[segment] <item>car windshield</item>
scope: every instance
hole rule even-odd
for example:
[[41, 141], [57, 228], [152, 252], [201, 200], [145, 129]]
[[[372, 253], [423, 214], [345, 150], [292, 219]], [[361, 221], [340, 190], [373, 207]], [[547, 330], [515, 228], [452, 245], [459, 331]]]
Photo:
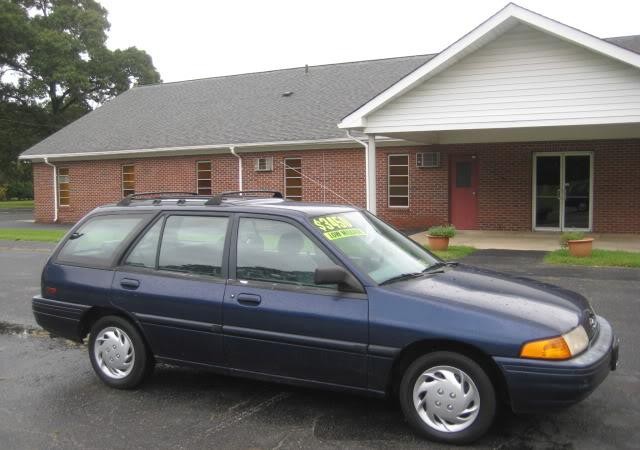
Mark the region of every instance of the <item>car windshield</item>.
[[325, 240], [337, 248], [362, 271], [366, 273], [377, 283], [382, 284], [419, 275], [440, 263], [435, 257], [403, 235], [371, 214], [358, 211], [349, 212], [312, 217], [311, 222], [321, 233]]

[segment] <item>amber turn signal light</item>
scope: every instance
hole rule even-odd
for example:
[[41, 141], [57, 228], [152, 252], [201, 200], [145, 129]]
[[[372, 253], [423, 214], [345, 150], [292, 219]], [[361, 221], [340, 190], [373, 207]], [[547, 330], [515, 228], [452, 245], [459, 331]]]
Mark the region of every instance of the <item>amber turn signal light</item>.
[[520, 356], [523, 358], [561, 360], [572, 358], [572, 352], [562, 336], [553, 338], [529, 342], [523, 345]]

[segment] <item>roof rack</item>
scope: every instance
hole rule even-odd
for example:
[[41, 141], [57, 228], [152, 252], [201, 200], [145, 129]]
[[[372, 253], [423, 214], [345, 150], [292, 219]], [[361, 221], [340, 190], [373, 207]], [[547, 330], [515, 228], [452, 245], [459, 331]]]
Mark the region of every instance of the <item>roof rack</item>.
[[[175, 198], [179, 199], [184, 201], [184, 199], [194, 197], [203, 198], [196, 193], [192, 192], [178, 192], [165, 191], [161, 192], [147, 192], [137, 193], [131, 194], [125, 197], [117, 203], [117, 206], [129, 206], [133, 200], [141, 199], [145, 199], [146, 197], [153, 196], [147, 199], [154, 201], [154, 204], [159, 204], [162, 199]], [[209, 198], [208, 196], [205, 198]]]
[[[215, 195], [209, 200], [204, 204], [208, 206], [219, 205], [222, 203], [222, 200], [230, 197], [234, 197], [239, 199], [254, 198], [259, 197], [274, 198], [283, 199], [284, 197], [282, 193], [278, 191], [264, 190], [246, 190], [242, 191], [231, 191], [223, 192], [219, 194]], [[267, 195], [264, 194], [271, 194]]]
[[260, 198], [274, 198], [283, 199], [284, 197], [282, 193], [278, 191], [262, 190], [246, 190], [244, 191], [228, 191], [212, 196], [204, 196], [193, 192], [171, 191], [146, 192], [130, 194], [118, 202], [116, 206], [130, 206], [133, 200], [152, 200], [154, 205], [159, 205], [163, 199], [176, 199], [178, 204], [185, 204], [187, 199], [195, 199], [206, 200], [205, 205], [210, 206], [220, 205], [224, 199], [232, 197], [239, 199]]

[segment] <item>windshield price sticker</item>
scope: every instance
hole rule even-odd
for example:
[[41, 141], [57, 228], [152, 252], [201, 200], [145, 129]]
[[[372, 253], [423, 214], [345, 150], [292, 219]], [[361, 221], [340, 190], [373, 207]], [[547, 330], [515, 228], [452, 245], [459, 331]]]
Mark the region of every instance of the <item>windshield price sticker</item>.
[[344, 238], [346, 237], [363, 236], [367, 234], [363, 230], [356, 228], [351, 228], [349, 229], [331, 231], [323, 233], [325, 237], [329, 240], [334, 240]]
[[347, 237], [362, 236], [367, 235], [364, 231], [358, 228], [354, 228], [352, 223], [343, 217], [337, 216], [326, 216], [324, 217], [314, 218], [313, 222], [316, 227], [323, 231], [323, 235], [329, 240], [334, 240]]

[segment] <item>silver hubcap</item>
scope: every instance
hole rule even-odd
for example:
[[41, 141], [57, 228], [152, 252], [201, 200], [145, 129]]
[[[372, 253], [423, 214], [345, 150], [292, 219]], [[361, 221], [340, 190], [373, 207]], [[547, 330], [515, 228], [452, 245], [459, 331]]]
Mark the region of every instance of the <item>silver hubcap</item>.
[[413, 391], [413, 399], [416, 410], [423, 421], [433, 429], [443, 432], [458, 432], [467, 428], [474, 422], [478, 415], [480, 406], [480, 396], [473, 380], [463, 371], [454, 367], [446, 366], [439, 366], [428, 369], [417, 378]]
[[114, 379], [121, 379], [129, 375], [133, 368], [135, 360], [135, 353], [130, 337], [121, 329], [113, 326], [103, 329], [98, 333], [94, 342], [94, 353], [95, 359], [101, 371], [107, 376]]

